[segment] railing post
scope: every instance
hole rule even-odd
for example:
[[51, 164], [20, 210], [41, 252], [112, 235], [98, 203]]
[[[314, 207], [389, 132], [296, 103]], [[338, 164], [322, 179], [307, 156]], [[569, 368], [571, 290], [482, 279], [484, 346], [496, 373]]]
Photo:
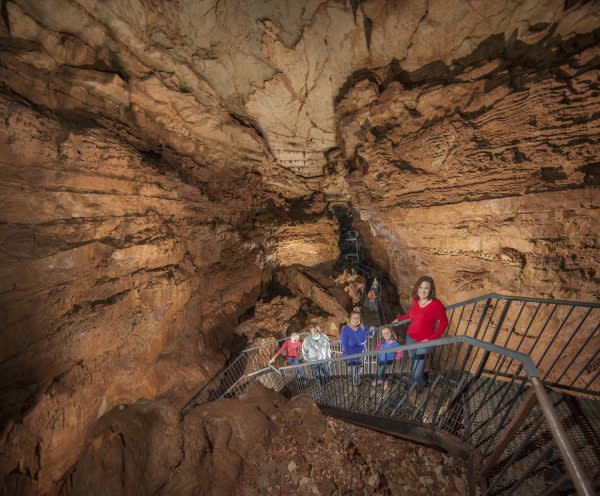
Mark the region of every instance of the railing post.
[[559, 419], [542, 382], [539, 377], [532, 377], [531, 382], [539, 404], [549, 425], [551, 431], [567, 468], [578, 495], [583, 496], [593, 496], [591, 483], [583, 468], [581, 463], [577, 457], [575, 449]]
[[476, 339], [478, 339], [478, 335], [480, 330], [482, 326], [488, 311], [491, 304], [491, 298], [487, 298], [482, 313], [473, 336]]
[[[488, 311], [491, 304], [491, 298], [487, 298], [481, 315], [473, 336], [473, 338], [477, 339], [480, 329], [484, 321]], [[466, 353], [462, 363], [461, 370], [465, 370], [466, 365], [470, 357], [472, 350], [473, 349], [469, 348]], [[474, 307], [475, 308], [477, 303], [475, 302]], [[469, 329], [465, 329], [466, 332]]]
[[536, 402], [536, 396], [532, 389], [527, 391], [517, 410], [489, 455], [484, 462], [480, 474], [483, 478], [494, 466], [510, 442], [514, 437], [518, 431], [522, 423], [529, 414]]
[[[495, 342], [502, 326], [506, 316], [511, 303], [511, 300], [506, 300], [506, 302], [499, 319], [497, 323], [493, 333], [492, 338], [489, 342], [492, 344], [495, 344]], [[480, 377], [483, 370], [489, 358], [490, 352], [486, 351], [483, 355], [477, 370], [474, 377]]]

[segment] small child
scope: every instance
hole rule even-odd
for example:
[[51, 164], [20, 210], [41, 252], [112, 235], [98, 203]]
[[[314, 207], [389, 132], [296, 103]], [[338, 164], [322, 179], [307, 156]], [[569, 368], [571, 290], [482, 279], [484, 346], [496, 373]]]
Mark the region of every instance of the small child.
[[[389, 388], [389, 382], [383, 378], [385, 378], [386, 369], [391, 365], [393, 365], [395, 359], [400, 359], [402, 356], [402, 352], [397, 352], [383, 353], [378, 355], [377, 379], [373, 382], [373, 386], [383, 384], [384, 392]], [[393, 332], [389, 327], [384, 327], [381, 331], [383, 341], [377, 345], [377, 349], [393, 348], [401, 345], [397, 341]]]
[[[298, 333], [292, 333], [289, 339], [286, 339], [283, 344], [269, 361], [270, 365], [274, 363], [278, 355], [283, 354], [289, 366], [300, 365], [302, 345], [303, 344]], [[304, 371], [300, 366], [295, 371], [298, 378], [304, 380], [306, 379]]]

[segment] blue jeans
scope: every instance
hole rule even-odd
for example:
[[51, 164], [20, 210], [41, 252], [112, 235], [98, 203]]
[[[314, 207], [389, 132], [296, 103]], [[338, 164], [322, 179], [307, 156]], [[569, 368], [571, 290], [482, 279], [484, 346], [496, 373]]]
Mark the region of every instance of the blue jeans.
[[374, 312], [378, 311], [378, 303], [377, 299], [373, 300], [369, 300], [369, 306], [370, 310]]
[[[424, 372], [425, 362], [430, 348], [418, 348], [414, 349], [408, 350], [411, 366], [411, 378], [413, 382], [417, 383], [417, 388], [422, 389], [425, 387], [426, 383]], [[407, 344], [413, 344], [418, 343], [411, 338], [407, 334], [406, 341]]]
[[359, 385], [360, 381], [360, 376], [362, 372], [363, 366], [363, 362], [361, 361], [359, 362], [349, 362], [347, 363], [347, 367], [352, 377], [352, 382], [354, 386], [355, 386]]
[[377, 380], [383, 380], [385, 376], [386, 370], [390, 365], [393, 365], [393, 362], [389, 363], [390, 362], [378, 362], [377, 373]]
[[318, 382], [322, 385], [329, 381], [331, 377], [331, 370], [329, 364], [325, 363], [319, 364], [311, 365], [311, 370], [314, 378], [316, 378]]
[[[299, 367], [295, 369], [296, 376], [300, 379], [304, 379], [306, 378], [304, 370], [302, 367]], [[287, 357], [289, 358], [286, 358], [288, 365], [292, 366], [299, 365], [300, 363], [300, 359], [298, 358], [293, 358]]]

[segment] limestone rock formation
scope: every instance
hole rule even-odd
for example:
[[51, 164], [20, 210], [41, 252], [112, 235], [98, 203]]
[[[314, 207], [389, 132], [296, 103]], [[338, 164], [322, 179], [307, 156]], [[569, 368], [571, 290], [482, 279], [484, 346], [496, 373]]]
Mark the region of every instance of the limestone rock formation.
[[134, 402], [138, 398], [166, 397], [182, 406], [196, 388], [222, 366], [238, 315], [254, 303], [261, 286], [261, 270], [256, 264], [257, 253], [236, 230], [250, 212], [240, 206], [251, 203], [254, 192], [240, 188], [225, 202], [211, 201], [209, 194], [183, 180], [168, 160], [141, 153], [100, 128], [78, 129], [35, 111], [3, 93], [0, 97], [0, 113], [5, 116], [0, 129], [0, 169], [2, 176], [0, 203], [2, 251], [0, 259], [2, 338], [0, 365], [3, 446], [0, 467], [4, 475], [17, 468], [38, 478], [42, 490], [61, 477], [73, 462], [96, 419], [117, 404]]
[[267, 261], [270, 265], [283, 266], [301, 265], [310, 266], [325, 264], [332, 265], [339, 256], [337, 223], [328, 217], [306, 222], [295, 222], [263, 226], [260, 230], [265, 239], [265, 245], [264, 250], [267, 255]]
[[346, 321], [348, 316], [348, 311], [342, 307], [336, 298], [332, 295], [316, 281], [308, 276], [296, 267], [291, 267], [280, 273], [282, 280], [292, 291], [305, 297], [313, 302], [320, 308], [328, 314], [328, 317], [338, 325]]
[[[389, 268], [405, 296], [408, 282], [421, 272], [439, 272], [443, 290], [452, 299], [489, 289], [572, 297], [581, 278], [586, 291], [597, 295], [595, 232], [584, 239], [595, 221], [598, 149], [593, 137], [597, 132], [597, 41], [600, 13], [597, 2], [517, 2], [418, 0], [396, 4], [382, 0], [361, 2], [283, 1], [278, 3], [241, 1], [162, 2], [109, 0], [53, 1], [11, 0], [6, 3], [5, 36], [0, 49], [0, 80], [29, 101], [78, 119], [90, 119], [113, 130], [137, 146], [158, 153], [174, 151], [191, 159], [183, 168], [192, 175], [204, 167], [209, 178], [260, 174], [264, 187], [283, 198], [301, 198], [321, 191], [328, 199], [349, 199], [391, 256]], [[314, 240], [324, 232], [333, 237], [333, 227], [322, 220], [313, 225], [276, 227], [271, 238], [287, 238], [271, 255], [276, 264], [313, 263], [336, 255], [323, 247], [330, 239]], [[444, 217], [445, 226], [410, 222], [423, 206]], [[556, 218], [536, 204], [561, 205], [563, 217]], [[486, 211], [507, 211], [505, 216], [471, 215], [472, 205]], [[564, 232], [571, 215], [584, 222]], [[439, 235], [452, 222], [451, 242]], [[543, 232], [529, 236], [526, 231], [541, 223]], [[474, 236], [480, 236], [482, 247], [470, 246]], [[527, 215], [520, 228], [520, 211]]]
[[455, 492], [457, 484], [465, 487], [465, 468], [462, 462], [431, 449], [421, 447], [325, 417], [311, 400], [305, 397], [288, 400], [254, 382], [245, 400], [222, 400], [195, 409], [181, 421], [172, 407], [160, 402], [141, 401], [129, 406], [116, 407], [98, 420], [89, 443], [71, 470], [60, 483], [61, 494], [162, 495], [219, 495], [304, 494], [317, 488], [320, 494], [395, 494], [405, 486], [408, 491]]
[[446, 71], [447, 83], [389, 80], [393, 66], [380, 73], [381, 85], [365, 79], [351, 88], [338, 107], [345, 155], [354, 168], [349, 178], [361, 217], [363, 238], [390, 270], [407, 298], [411, 282], [424, 272], [436, 276], [443, 294], [455, 301], [477, 294], [493, 291], [578, 299], [579, 295], [598, 298], [598, 236], [598, 167], [600, 151], [595, 137], [600, 130], [598, 116], [600, 101], [597, 95], [600, 53], [596, 47], [569, 50], [549, 43], [521, 49], [533, 60], [525, 68], [512, 51], [517, 47], [504, 48], [494, 60]]
[[[98, 418], [118, 405], [148, 398], [180, 404], [227, 360], [238, 319], [253, 307], [272, 271], [287, 267], [298, 297], [311, 299], [322, 311], [321, 318], [345, 319], [348, 298], [303, 266], [332, 265], [338, 255], [338, 227], [327, 205], [340, 204], [356, 210], [363, 242], [379, 266], [391, 274], [404, 304], [415, 277], [432, 272], [446, 303], [489, 291], [590, 300], [599, 297], [599, 70], [600, 3], [587, 1], [390, 0], [264, 0], [5, 0], [0, 18], [0, 433], [0, 475], [14, 491], [52, 492], [80, 456]], [[117, 450], [118, 441], [102, 433], [99, 444]], [[88, 451], [87, 463], [105, 456]], [[169, 426], [171, 413], [156, 413]], [[136, 422], [147, 413], [134, 414], [126, 422]], [[158, 490], [154, 478], [143, 487]]]
[[278, 296], [267, 302], [258, 302], [255, 307], [254, 314], [252, 317], [244, 321], [234, 329], [237, 335], [245, 336], [251, 344], [256, 337], [276, 339], [286, 337], [291, 324], [298, 319], [298, 314], [301, 308], [301, 300], [297, 297], [284, 297]]
[[571, 5], [559, 0], [544, 2], [461, 2], [449, 5], [445, 0], [417, 0], [396, 5], [383, 0], [345, 3], [316, 0], [271, 2], [234, 1], [164, 2], [110, 0], [106, 2], [84, 0], [73, 4], [63, 1], [10, 0], [6, 7], [7, 30], [12, 36], [2, 51], [0, 77], [16, 92], [35, 102], [60, 111], [95, 117], [104, 123], [117, 122], [121, 132], [153, 149], [169, 146], [203, 163], [218, 162], [228, 168], [244, 167], [248, 162], [262, 172], [268, 184], [289, 196], [302, 196], [317, 188], [339, 194], [339, 184], [327, 177], [328, 154], [338, 146], [337, 119], [332, 102], [340, 99], [357, 78], [374, 80], [368, 71], [393, 64], [396, 71], [419, 72], [441, 77], [442, 67], [460, 63], [479, 51], [484, 57], [491, 35], [500, 45], [506, 40], [528, 47], [553, 35], [563, 39], [598, 28], [595, 2]]
[[336, 278], [336, 283], [340, 284], [344, 289], [345, 292], [349, 297], [353, 305], [360, 305], [366, 290], [366, 282], [365, 278], [354, 271], [350, 271], [346, 270]]

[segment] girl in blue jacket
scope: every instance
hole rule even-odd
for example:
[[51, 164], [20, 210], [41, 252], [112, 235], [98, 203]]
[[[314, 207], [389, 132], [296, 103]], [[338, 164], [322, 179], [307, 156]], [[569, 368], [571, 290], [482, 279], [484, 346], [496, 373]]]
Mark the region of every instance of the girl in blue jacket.
[[[389, 366], [393, 366], [394, 360], [402, 358], [402, 350], [396, 353], [394, 352], [382, 353], [378, 355], [377, 379], [373, 382], [373, 386], [382, 384], [385, 392], [389, 386], [388, 380], [384, 380], [386, 371]], [[382, 342], [378, 344], [377, 349], [385, 351], [386, 348], [392, 348], [400, 346], [396, 339], [392, 330], [388, 327], [381, 328]]]

